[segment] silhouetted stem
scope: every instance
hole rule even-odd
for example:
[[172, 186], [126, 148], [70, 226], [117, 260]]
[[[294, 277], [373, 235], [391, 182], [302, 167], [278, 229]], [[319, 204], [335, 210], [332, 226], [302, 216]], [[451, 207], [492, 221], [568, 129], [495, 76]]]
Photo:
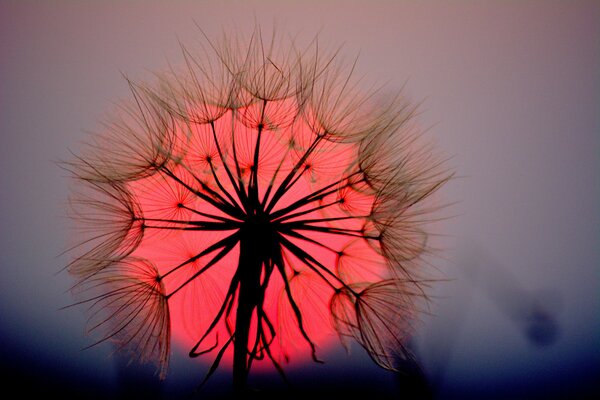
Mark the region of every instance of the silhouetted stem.
[[239, 291], [235, 325], [233, 367], [233, 383], [235, 393], [239, 396], [246, 392], [249, 368], [248, 353], [248, 346], [252, 316], [262, 299], [260, 279], [263, 262], [259, 248], [265, 245], [258, 243], [261, 239], [255, 230], [248, 229], [241, 229], [240, 254], [238, 267], [239, 279]]

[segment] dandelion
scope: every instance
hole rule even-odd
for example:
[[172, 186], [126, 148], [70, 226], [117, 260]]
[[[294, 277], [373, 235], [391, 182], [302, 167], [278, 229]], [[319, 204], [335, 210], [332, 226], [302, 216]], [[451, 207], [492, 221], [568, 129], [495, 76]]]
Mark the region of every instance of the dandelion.
[[166, 376], [171, 337], [190, 345], [190, 357], [213, 357], [205, 380], [224, 362], [232, 363], [234, 390], [243, 394], [253, 363], [266, 359], [283, 375], [284, 364], [306, 352], [316, 363], [328, 333], [337, 334], [344, 344], [351, 337], [363, 346], [378, 365], [391, 370], [397, 369], [396, 359], [412, 357], [404, 345], [426, 293], [420, 266], [429, 244], [425, 226], [429, 219], [426, 200], [450, 178], [442, 161], [422, 139], [414, 120], [416, 109], [400, 96], [385, 99], [377, 89], [363, 92], [352, 65], [345, 67], [336, 52], [325, 54], [315, 41], [305, 48], [271, 38], [266, 40], [258, 28], [247, 41], [229, 37], [213, 43], [197, 55], [182, 47], [184, 68], [159, 74], [155, 84], [129, 83], [132, 99], [119, 106], [73, 160], [64, 164], [78, 185], [71, 198], [80, 243], [67, 270], [77, 279], [74, 290], [89, 310], [89, 332], [100, 334], [97, 343], [110, 340], [141, 361], [155, 361], [162, 377]]

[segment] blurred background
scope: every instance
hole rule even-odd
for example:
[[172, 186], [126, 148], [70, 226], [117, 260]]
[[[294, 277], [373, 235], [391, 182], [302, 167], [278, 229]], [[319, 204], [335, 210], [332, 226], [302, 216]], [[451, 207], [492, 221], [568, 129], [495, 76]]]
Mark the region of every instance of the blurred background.
[[[232, 1], [0, 1], [0, 355], [2, 387], [37, 393], [94, 398], [187, 398], [216, 398], [229, 395], [229, 372], [219, 372], [201, 393], [194, 392], [208, 366], [188, 358], [186, 349], [175, 348], [167, 381], [157, 382], [152, 368], [129, 364], [113, 354], [109, 344], [83, 350], [91, 342], [84, 336], [85, 320], [81, 309], [60, 310], [72, 301], [68, 291], [72, 279], [61, 270], [68, 258], [60, 254], [69, 244], [66, 210], [69, 181], [54, 162], [69, 157], [68, 148], [76, 149], [114, 101], [129, 95], [122, 73], [137, 79], [181, 61], [178, 40], [193, 48], [200, 39], [198, 24], [211, 38], [234, 26], [249, 31], [256, 21], [269, 28], [275, 23], [281, 32], [311, 39], [317, 32], [324, 46], [342, 45], [349, 59], [359, 53], [359, 72], [394, 90], [402, 88], [411, 100], [424, 102], [419, 120], [442, 152], [453, 156], [451, 163], [459, 177], [443, 188], [442, 198], [459, 202], [448, 210], [453, 217], [439, 223], [441, 255], [434, 263], [446, 281], [433, 286], [431, 315], [424, 316], [411, 345], [421, 368], [400, 376], [380, 369], [356, 346], [349, 355], [335, 347], [322, 356], [327, 364], [293, 369], [288, 376], [297, 391], [315, 398], [356, 392], [386, 398], [578, 398], [599, 393], [600, 359], [600, 217], [600, 3], [596, 1]], [[251, 382], [267, 394], [286, 389], [277, 375], [259, 375]]]

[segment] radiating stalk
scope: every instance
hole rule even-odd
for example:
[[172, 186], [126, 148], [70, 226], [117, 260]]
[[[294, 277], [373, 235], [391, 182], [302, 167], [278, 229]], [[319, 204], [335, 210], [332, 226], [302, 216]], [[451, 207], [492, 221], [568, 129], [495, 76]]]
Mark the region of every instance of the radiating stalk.
[[239, 278], [239, 287], [234, 339], [233, 372], [233, 383], [235, 393], [240, 396], [246, 393], [249, 368], [248, 347], [250, 336], [250, 326], [253, 314], [262, 301], [260, 278], [263, 265], [262, 253], [259, 249], [265, 245], [260, 243], [261, 239], [259, 233], [252, 229], [242, 228], [241, 232], [239, 262], [238, 266]]

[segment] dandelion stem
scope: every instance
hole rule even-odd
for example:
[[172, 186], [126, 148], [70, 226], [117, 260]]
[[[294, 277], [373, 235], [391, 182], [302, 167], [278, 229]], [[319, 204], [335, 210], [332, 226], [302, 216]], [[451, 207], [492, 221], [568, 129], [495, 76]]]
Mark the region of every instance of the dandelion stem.
[[259, 251], [266, 245], [260, 242], [264, 239], [253, 229], [243, 229], [241, 234], [239, 264], [238, 263], [239, 280], [238, 303], [236, 313], [233, 364], [233, 383], [235, 392], [240, 395], [246, 391], [249, 368], [248, 345], [252, 316], [257, 308], [261, 307], [263, 297], [260, 279], [262, 273], [264, 252]]

